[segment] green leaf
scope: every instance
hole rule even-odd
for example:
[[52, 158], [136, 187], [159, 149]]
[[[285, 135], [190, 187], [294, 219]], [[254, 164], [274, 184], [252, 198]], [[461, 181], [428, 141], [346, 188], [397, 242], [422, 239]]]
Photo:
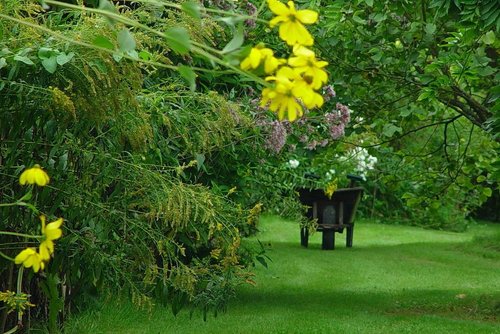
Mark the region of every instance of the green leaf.
[[180, 74], [187, 82], [191, 90], [194, 91], [196, 88], [196, 79], [197, 75], [196, 74], [192, 69], [191, 67], [184, 65], [178, 66], [178, 70]]
[[55, 55], [49, 58], [46, 58], [42, 60], [42, 65], [48, 72], [52, 74], [55, 73], [55, 72], [57, 68], [57, 58]]
[[223, 48], [222, 53], [229, 53], [241, 47], [244, 41], [244, 33], [243, 24], [240, 23], [235, 29], [233, 37], [229, 43]]
[[181, 4], [181, 8], [183, 12], [192, 17], [198, 20], [200, 20], [201, 19], [200, 6], [199, 4], [194, 2], [189, 1]]
[[373, 7], [373, 0], [365, 0], [365, 2], [369, 7]]
[[424, 29], [427, 34], [432, 35], [434, 34], [437, 28], [435, 24], [431, 23], [427, 23]]
[[479, 175], [476, 180], [478, 183], [484, 182], [486, 179], [487, 178], [483, 175]]
[[391, 137], [397, 132], [402, 133], [402, 128], [390, 123], [386, 123], [388, 124], [385, 124], [383, 129], [382, 131], [383, 135], [387, 137]]
[[187, 30], [182, 27], [173, 27], [168, 29], [165, 33], [166, 38], [168, 46], [174, 51], [180, 54], [184, 54], [188, 53], [191, 49], [191, 44], [190, 37]]
[[42, 47], [38, 50], [38, 54], [37, 54], [40, 59], [47, 59], [57, 55], [58, 51], [51, 48], [43, 47]]
[[490, 45], [494, 43], [496, 38], [495, 37], [495, 33], [492, 31], [488, 31], [483, 37], [482, 39], [485, 44]]
[[64, 53], [60, 53], [56, 58], [57, 62], [57, 64], [62, 66], [63, 65], [69, 62], [73, 58], [75, 54], [72, 52], [68, 54]]
[[138, 57], [143, 60], [147, 61], [151, 60], [151, 54], [148, 52], [144, 50], [138, 53]]
[[487, 187], [483, 188], [482, 193], [487, 197], [491, 197], [492, 195], [492, 189], [490, 188], [485, 188]]
[[107, 38], [101, 35], [99, 35], [93, 40], [92, 44], [99, 47], [108, 49], [113, 50], [115, 49], [115, 47], [111, 41]]
[[355, 15], [352, 17], [354, 21], [360, 24], [365, 25], [367, 24], [367, 21], [363, 19], [356, 15]]
[[198, 171], [203, 168], [204, 168], [205, 156], [202, 154], [197, 153], [196, 155], [195, 153], [195, 159], [197, 162], [197, 169]]
[[[116, 7], [108, 0], [100, 0], [98, 9], [110, 12], [111, 13], [117, 13]], [[106, 21], [110, 24], [112, 25], [115, 24], [116, 21], [113, 19], [107, 16], [105, 16]]]
[[15, 57], [14, 55], [14, 60], [21, 62], [28, 65], [34, 65], [34, 62], [29, 58], [25, 56], [16, 55]]
[[6, 66], [7, 66], [7, 64], [6, 59], [2, 57], [1, 59], [0, 57], [0, 69], [1, 69]]
[[131, 51], [135, 49], [136, 45], [136, 43], [133, 36], [128, 29], [124, 28], [118, 32], [118, 36], [117, 37], [119, 49], [120, 51], [125, 52]]

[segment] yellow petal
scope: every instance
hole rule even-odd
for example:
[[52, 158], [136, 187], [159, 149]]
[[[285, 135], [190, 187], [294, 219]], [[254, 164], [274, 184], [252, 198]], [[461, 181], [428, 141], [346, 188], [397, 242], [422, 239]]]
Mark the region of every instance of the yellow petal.
[[29, 255], [23, 263], [24, 267], [28, 268], [32, 266], [34, 266], [35, 263], [37, 263], [37, 254], [35, 251], [33, 254]]
[[26, 169], [21, 175], [19, 181], [21, 185], [25, 185], [27, 182], [27, 176], [28, 172]]
[[17, 255], [14, 260], [15, 264], [20, 264], [26, 261], [27, 258], [37, 252], [32, 248], [26, 248]]
[[286, 5], [277, 0], [268, 0], [268, 5], [270, 10], [275, 14], [281, 16], [286, 16], [289, 14], [289, 10]]
[[305, 24], [312, 24], [316, 22], [318, 18], [318, 13], [314, 11], [310, 10], [299, 10], [296, 12], [296, 16], [299, 21]]
[[293, 99], [289, 99], [287, 108], [288, 110], [288, 120], [291, 122], [295, 121], [297, 117], [297, 104]]
[[39, 248], [40, 250], [40, 256], [42, 260], [49, 260], [52, 253], [53, 255], [54, 251], [54, 244], [53, 242], [49, 240], [46, 240], [41, 243]]
[[[42, 261], [37, 256], [33, 255], [35, 256], [32, 256], [33, 260], [32, 267], [33, 265], [33, 270], [36, 274], [39, 271], [41, 264]], [[25, 266], [28, 267], [30, 266]]]
[[265, 66], [264, 69], [266, 73], [272, 73], [279, 65], [279, 60], [273, 57], [267, 57], [265, 62]]
[[252, 68], [256, 69], [259, 65], [262, 57], [261, 58], [261, 54], [260, 50], [257, 49], [253, 47], [249, 55], [250, 60]]

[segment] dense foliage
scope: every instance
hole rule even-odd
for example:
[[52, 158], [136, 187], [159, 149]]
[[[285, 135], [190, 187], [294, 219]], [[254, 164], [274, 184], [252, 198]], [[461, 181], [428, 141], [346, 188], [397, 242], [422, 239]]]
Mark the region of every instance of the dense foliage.
[[[1, 20], [0, 59], [1, 88], [0, 111], [0, 191], [2, 202], [17, 203], [25, 191], [17, 182], [23, 168], [41, 164], [52, 180], [46, 188], [32, 188], [32, 201], [36, 203], [36, 211], [17, 205], [1, 208], [1, 230], [38, 234], [40, 222], [37, 216], [40, 212], [49, 217], [64, 217], [64, 236], [57, 244], [54, 260], [48, 263], [43, 275], [25, 275], [22, 291], [30, 294], [38, 315], [49, 318], [50, 330], [55, 331], [58, 317], [71, 306], [79, 307], [94, 294], [114, 294], [118, 291], [129, 293], [137, 305], [147, 307], [156, 301], [171, 303], [174, 313], [188, 301], [206, 311], [223, 309], [235, 286], [250, 279], [246, 267], [253, 262], [253, 254], [241, 246], [241, 237], [254, 229], [260, 208], [257, 202], [240, 205], [231, 199], [231, 184], [223, 181], [214, 187], [206, 176], [218, 173], [217, 156], [224, 155], [224, 164], [231, 164], [233, 146], [246, 140], [254, 132], [250, 116], [220, 94], [212, 91], [194, 92], [185, 87], [183, 79], [174, 72], [122, 58], [128, 52], [113, 54], [68, 42], [74, 40], [86, 43], [95, 39], [97, 30], [100, 38], [114, 40], [118, 30], [118, 43], [128, 43], [120, 24], [110, 28], [104, 17], [79, 11], [45, 10], [30, 1], [7, 1], [1, 5], [1, 13], [14, 18]], [[150, 50], [150, 55], [173, 63], [179, 56], [166, 52], [168, 45], [144, 33], [140, 39], [142, 48]], [[1, 257], [0, 290], [15, 291], [17, 266]], [[17, 236], [2, 236], [1, 253], [12, 258], [30, 243]], [[217, 22], [208, 20], [202, 29], [193, 29], [193, 39], [209, 41], [224, 31]], [[1, 327], [7, 331], [14, 323], [15, 307], [3, 309]], [[187, 25], [191, 21], [181, 13], [170, 20], [153, 21], [167, 26], [181, 20]], [[147, 7], [126, 15], [140, 18], [151, 13]], [[46, 28], [53, 29], [59, 38], [47, 34]]]

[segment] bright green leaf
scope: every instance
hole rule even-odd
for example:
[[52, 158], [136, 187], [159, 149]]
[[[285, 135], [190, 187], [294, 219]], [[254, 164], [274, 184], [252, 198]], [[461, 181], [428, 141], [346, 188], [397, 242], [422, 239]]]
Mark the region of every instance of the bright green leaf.
[[490, 45], [494, 43], [495, 41], [495, 33], [493, 31], [489, 31], [484, 35], [482, 39], [485, 44]]
[[201, 19], [200, 6], [199, 4], [194, 2], [189, 1], [181, 4], [181, 8], [183, 12], [192, 17], [198, 20], [200, 20]]
[[133, 36], [128, 29], [124, 28], [118, 32], [118, 34], [117, 38], [120, 51], [125, 52], [131, 51], [135, 49], [136, 45], [136, 43]]
[[492, 195], [492, 189], [490, 188], [485, 188], [487, 187], [483, 188], [482, 193], [487, 197], [491, 197]]
[[230, 42], [223, 48], [222, 52], [224, 53], [228, 53], [233, 51], [241, 47], [244, 41], [244, 33], [243, 24], [240, 23], [236, 28], [234, 32], [234, 35]]
[[75, 54], [72, 52], [68, 54], [64, 53], [60, 53], [56, 58], [57, 62], [57, 64], [62, 66], [63, 65], [69, 62], [73, 58]]
[[478, 183], [484, 182], [486, 180], [486, 176], [482, 175], [479, 175], [476, 180]]
[[101, 35], [99, 35], [93, 40], [92, 44], [99, 47], [108, 49], [112, 50], [116, 49], [115, 48], [112, 42], [107, 38]]
[[14, 60], [24, 63], [28, 65], [34, 65], [34, 62], [29, 58], [25, 56], [17, 55], [15, 57], [14, 55]]
[[0, 69], [1, 69], [6, 66], [7, 66], [7, 63], [5, 58], [0, 58]]
[[42, 65], [48, 72], [52, 74], [55, 73], [55, 72], [57, 68], [57, 58], [55, 55], [49, 58], [46, 58], [42, 60]]
[[147, 61], [151, 60], [151, 54], [148, 52], [144, 50], [138, 53], [138, 57], [143, 60]]
[[166, 37], [168, 46], [174, 51], [180, 54], [184, 54], [188, 53], [191, 49], [191, 44], [190, 37], [188, 32], [185, 28], [181, 27], [173, 27], [168, 29], [165, 33]]
[[40, 59], [47, 59], [57, 55], [58, 51], [51, 48], [43, 47], [42, 47], [38, 50], [38, 54], [37, 54]]
[[365, 0], [365, 3], [370, 7], [374, 6], [373, 5], [373, 0]]
[[197, 75], [196, 74], [192, 69], [191, 67], [183, 65], [182, 65], [178, 67], [178, 70], [180, 74], [187, 82], [188, 83], [191, 90], [194, 91], [196, 87], [196, 79]]
[[424, 29], [427, 34], [432, 35], [434, 34], [437, 28], [435, 24], [431, 23], [427, 23]]

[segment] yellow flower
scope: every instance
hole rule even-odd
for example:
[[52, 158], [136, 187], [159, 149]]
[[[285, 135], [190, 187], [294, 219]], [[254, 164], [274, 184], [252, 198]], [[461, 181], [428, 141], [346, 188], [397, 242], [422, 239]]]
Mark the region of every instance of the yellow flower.
[[325, 195], [330, 199], [331, 199], [334, 193], [337, 189], [337, 179], [334, 180], [327, 184], [324, 190]]
[[54, 245], [53, 241], [61, 237], [62, 235], [62, 231], [60, 228], [63, 222], [62, 218], [57, 219], [57, 220], [46, 225], [46, 218], [42, 215], [40, 218], [42, 225], [42, 233], [45, 238], [40, 245], [40, 255], [43, 260], [49, 260], [52, 253], [54, 253]]
[[298, 101], [298, 97], [294, 90], [295, 86], [295, 82], [285, 75], [281, 69], [275, 77], [267, 77], [266, 80], [275, 82], [274, 87], [265, 88], [262, 92], [262, 96], [261, 106], [265, 106], [269, 103], [269, 109], [277, 113], [280, 120], [284, 119], [286, 115], [290, 122], [303, 115], [303, 111], [302, 107]]
[[39, 271], [39, 268], [43, 270], [45, 265], [42, 258], [39, 253], [37, 253], [35, 249], [31, 248], [27, 248], [22, 251], [15, 257], [14, 262], [17, 264], [23, 264], [25, 268], [33, 267], [33, 269], [35, 273]]
[[301, 44], [307, 46], [313, 45], [314, 41], [311, 35], [304, 26], [303, 24], [312, 24], [316, 22], [318, 18], [318, 13], [311, 10], [296, 10], [293, 2], [289, 1], [287, 6], [277, 0], [268, 0], [268, 4], [271, 11], [277, 16], [270, 21], [270, 26], [273, 27], [279, 24], [279, 37], [289, 45]]
[[310, 84], [313, 89], [319, 89], [328, 81], [328, 76], [326, 72], [322, 68], [329, 64], [325, 61], [318, 61], [315, 56], [314, 52], [303, 46], [295, 45], [293, 49], [294, 57], [290, 57], [288, 61], [289, 65], [295, 68], [297, 72], [302, 74], [302, 75], [306, 80], [311, 82]]
[[245, 70], [255, 69], [259, 67], [262, 62], [264, 63], [264, 69], [265, 73], [272, 73], [277, 69], [279, 65], [287, 62], [283, 59], [279, 59], [274, 57], [274, 53], [271, 49], [263, 47], [262, 45], [259, 45], [253, 48], [252, 48], [248, 56], [241, 62], [240, 67]]
[[304, 80], [301, 75], [289, 67], [283, 67], [278, 70], [276, 76], [270, 76], [265, 79], [268, 81], [275, 81], [275, 86], [263, 89], [262, 93], [263, 97], [261, 102], [261, 106], [266, 106], [269, 102], [269, 109], [277, 113], [280, 120], [284, 119], [286, 115], [288, 120], [292, 122], [303, 114], [303, 109], [299, 101], [300, 101], [308, 108], [320, 107], [323, 103], [323, 99], [321, 95], [317, 93], [310, 87], [309, 83]]
[[36, 184], [40, 186], [44, 186], [48, 184], [50, 180], [50, 179], [47, 173], [44, 170], [43, 171], [37, 163], [34, 167], [25, 170], [21, 175], [19, 181], [21, 185], [25, 185], [26, 183], [31, 184]]

